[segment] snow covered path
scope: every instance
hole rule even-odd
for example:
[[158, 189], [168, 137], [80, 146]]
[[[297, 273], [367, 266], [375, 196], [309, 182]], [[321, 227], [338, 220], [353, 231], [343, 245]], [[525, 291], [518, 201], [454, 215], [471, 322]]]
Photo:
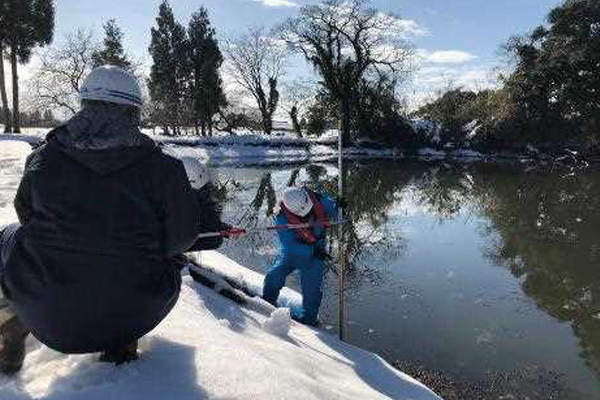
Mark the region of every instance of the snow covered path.
[[[0, 400], [48, 399], [73, 400], [136, 399], [144, 400], [173, 399], [228, 399], [232, 400], [259, 399], [364, 399], [433, 400], [439, 398], [421, 384], [394, 369], [378, 356], [341, 342], [331, 335], [292, 322], [288, 335], [272, 335], [265, 327], [271, 319], [262, 313], [242, 307], [194, 281], [188, 276], [184, 280], [180, 301], [168, 318], [152, 332], [140, 341], [141, 357], [139, 361], [118, 367], [97, 362], [98, 355], [64, 355], [51, 350], [31, 338], [28, 343], [28, 353], [23, 370], [13, 378], [0, 377]], [[0, 224], [17, 220], [11, 204], [30, 145], [14, 142], [1, 142], [0, 150]], [[244, 268], [213, 251], [206, 257], [212, 266], [224, 265], [224, 273], [243, 274]], [[246, 282], [256, 281], [258, 277], [249, 272]]]

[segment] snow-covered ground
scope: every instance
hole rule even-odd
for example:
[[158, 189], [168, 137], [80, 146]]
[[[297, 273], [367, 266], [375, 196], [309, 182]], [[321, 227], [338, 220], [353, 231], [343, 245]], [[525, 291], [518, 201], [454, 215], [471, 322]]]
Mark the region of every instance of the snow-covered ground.
[[[285, 309], [241, 306], [194, 281], [189, 276], [184, 279], [181, 297], [173, 312], [153, 331], [140, 341], [141, 357], [139, 361], [118, 367], [97, 362], [98, 355], [64, 355], [51, 350], [31, 338], [28, 342], [28, 353], [23, 370], [13, 378], [0, 377], [0, 400], [40, 399], [81, 400], [130, 399], [150, 400], [167, 399], [299, 399], [380, 399], [433, 400], [439, 398], [428, 389], [410, 377], [397, 371], [376, 355], [341, 342], [329, 334], [292, 322]], [[6, 141], [0, 144], [0, 225], [17, 220], [11, 203], [22, 172], [24, 159], [30, 151], [29, 145], [22, 142]], [[262, 277], [215, 252], [208, 252], [197, 259], [217, 273], [237, 280], [256, 291]], [[288, 290], [283, 296], [285, 301], [298, 302], [298, 294]]]
[[[179, 157], [186, 155], [198, 157], [213, 165], [251, 165], [285, 163], [302, 163], [327, 161], [336, 159], [338, 155], [337, 138], [337, 131], [332, 131], [319, 138], [298, 138], [289, 133], [270, 136], [259, 135], [248, 132], [234, 136], [226, 134], [220, 134], [213, 137], [183, 136], [174, 137], [151, 134], [151, 130], [144, 132], [162, 145], [165, 151]], [[374, 158], [401, 159], [409, 155], [396, 149], [374, 148], [364, 141], [364, 145], [344, 148], [344, 154], [349, 159]], [[447, 158], [470, 161], [486, 159], [485, 155], [469, 150], [460, 150], [442, 151], [426, 148], [411, 156], [416, 156], [425, 160], [435, 160]], [[34, 144], [40, 141], [47, 133], [44, 129], [35, 133], [32, 129], [30, 133], [16, 135], [12, 134], [0, 134], [0, 141], [8, 141], [19, 140]]]

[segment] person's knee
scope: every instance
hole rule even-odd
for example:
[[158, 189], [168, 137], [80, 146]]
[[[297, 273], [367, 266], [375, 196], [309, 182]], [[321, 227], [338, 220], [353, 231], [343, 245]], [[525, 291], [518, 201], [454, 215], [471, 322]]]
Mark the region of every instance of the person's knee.
[[284, 286], [287, 275], [285, 269], [286, 269], [284, 265], [277, 265], [270, 270], [267, 274], [265, 278], [265, 283], [274, 286]]

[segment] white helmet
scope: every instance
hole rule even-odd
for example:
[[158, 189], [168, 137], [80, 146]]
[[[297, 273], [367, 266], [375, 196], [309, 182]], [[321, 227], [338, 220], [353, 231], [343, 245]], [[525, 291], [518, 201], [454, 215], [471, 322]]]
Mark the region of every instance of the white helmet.
[[189, 156], [181, 157], [181, 161], [182, 161], [192, 188], [196, 189], [200, 189], [204, 187], [211, 180], [210, 173], [208, 169], [199, 159]]
[[127, 105], [134, 106], [138, 108], [142, 106], [141, 88], [136, 78], [126, 71], [116, 66], [105, 65], [92, 70], [84, 81], [79, 90], [79, 96], [80, 100], [96, 100]]
[[305, 189], [296, 187], [290, 187], [284, 190], [283, 197], [283, 203], [288, 210], [297, 216], [304, 217], [309, 214], [313, 207], [313, 203], [309, 195]]

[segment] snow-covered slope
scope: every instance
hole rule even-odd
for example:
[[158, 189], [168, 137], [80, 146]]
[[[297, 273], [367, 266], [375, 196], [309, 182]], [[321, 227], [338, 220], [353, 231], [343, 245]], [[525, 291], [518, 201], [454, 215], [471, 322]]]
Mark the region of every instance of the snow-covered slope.
[[438, 399], [433, 393], [411, 378], [398, 372], [376, 355], [343, 343], [328, 334], [293, 323], [287, 337], [272, 335], [263, 326], [267, 320], [265, 316], [242, 308], [211, 290], [186, 277], [179, 303], [163, 323], [140, 342], [141, 356], [139, 361], [118, 367], [97, 362], [98, 355], [63, 355], [40, 345], [28, 354], [23, 371], [13, 379], [0, 378], [0, 398], [4, 400], [37, 399], [83, 400], [128, 399], [303, 399]]
[[[185, 276], [181, 296], [173, 312], [152, 332], [140, 341], [141, 357], [139, 361], [118, 367], [97, 362], [98, 355], [64, 355], [51, 350], [31, 338], [28, 342], [28, 353], [23, 370], [13, 378], [0, 377], [0, 400], [40, 399], [73, 400], [138, 399], [142, 400], [175, 399], [229, 399], [233, 400], [258, 399], [386, 399], [431, 400], [440, 399], [418, 382], [394, 369], [378, 356], [339, 341], [329, 334], [292, 322], [285, 310], [277, 309], [273, 317], [253, 307], [243, 307]], [[28, 144], [8, 141], [0, 144], [0, 224], [16, 221], [12, 201], [21, 175], [24, 160], [30, 150]], [[238, 280], [255, 289], [262, 279], [260, 275], [246, 269], [216, 252], [209, 252], [198, 259], [218, 273]], [[290, 301], [298, 302], [298, 294], [288, 290], [283, 296]]]

